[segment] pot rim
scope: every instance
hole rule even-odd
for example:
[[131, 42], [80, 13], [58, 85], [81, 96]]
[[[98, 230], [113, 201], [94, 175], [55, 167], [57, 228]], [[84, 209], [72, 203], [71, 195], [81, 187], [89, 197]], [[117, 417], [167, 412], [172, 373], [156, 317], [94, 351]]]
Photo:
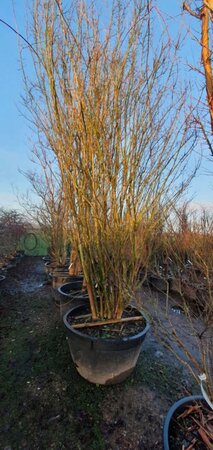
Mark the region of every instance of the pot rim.
[[116, 343], [132, 342], [146, 335], [150, 327], [150, 324], [148, 320], [147, 316], [142, 309], [139, 309], [131, 305], [128, 306], [130, 306], [136, 310], [142, 315], [146, 322], [145, 328], [143, 330], [136, 334], [131, 336], [128, 336], [121, 338], [114, 339], [104, 338], [93, 337], [81, 332], [74, 328], [70, 325], [67, 319], [68, 315], [75, 309], [80, 308], [78, 307], [89, 306], [89, 301], [86, 306], [84, 302], [82, 305], [76, 306], [73, 307], [68, 310], [63, 317], [63, 321], [66, 328], [70, 331], [83, 339], [88, 340], [95, 342], [99, 342], [98, 341], [107, 343], [118, 342]]
[[[56, 289], [58, 290], [58, 291], [61, 295], [69, 298], [73, 296], [73, 294], [79, 294], [79, 296], [81, 296], [81, 292], [80, 288], [79, 291], [73, 290], [72, 292], [72, 289], [69, 293], [67, 292], [63, 292], [62, 289], [64, 286], [67, 286], [74, 282], [75, 283], [79, 283], [81, 282], [80, 278], [79, 280], [75, 280], [73, 279], [66, 283], [64, 283]], [[82, 295], [83, 297], [83, 292]], [[70, 277], [72, 277], [71, 275]]]
[[197, 395], [199, 394], [195, 395], [184, 397], [177, 401], [170, 407], [164, 420], [163, 433], [163, 440], [164, 450], [170, 450], [169, 441], [169, 430], [172, 417], [177, 409], [181, 406], [190, 402], [198, 400], [203, 400], [205, 401], [204, 397], [201, 394]]
[[65, 266], [61, 266], [55, 261], [49, 260], [45, 262], [44, 265], [44, 266], [48, 268], [52, 268], [56, 267], [57, 268], [61, 268]]
[[53, 277], [64, 276], [71, 276], [68, 271], [68, 268], [66, 271], [66, 268], [61, 268], [61, 271], [58, 267], [55, 271], [54, 269], [52, 273]]

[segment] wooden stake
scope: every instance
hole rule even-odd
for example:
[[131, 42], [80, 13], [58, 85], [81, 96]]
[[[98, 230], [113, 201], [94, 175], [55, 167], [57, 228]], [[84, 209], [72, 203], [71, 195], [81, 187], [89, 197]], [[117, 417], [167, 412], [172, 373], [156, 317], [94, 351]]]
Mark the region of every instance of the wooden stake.
[[76, 324], [70, 326], [74, 327], [72, 328], [78, 329], [88, 327], [92, 327], [108, 325], [112, 324], [125, 323], [136, 321], [144, 320], [143, 316], [133, 316], [135, 317], [130, 317], [118, 319], [113, 319], [109, 320], [92, 322]]

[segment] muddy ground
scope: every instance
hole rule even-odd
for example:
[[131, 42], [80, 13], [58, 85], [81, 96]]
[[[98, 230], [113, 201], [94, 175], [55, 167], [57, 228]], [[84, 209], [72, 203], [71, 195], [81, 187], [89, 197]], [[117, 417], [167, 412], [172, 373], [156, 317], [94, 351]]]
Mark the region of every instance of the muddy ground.
[[51, 286], [47, 284], [43, 285], [46, 279], [43, 260], [38, 257], [24, 257], [17, 267], [8, 271], [7, 277], [0, 287], [1, 323], [1, 352], [0, 367], [1, 381], [0, 385], [1, 417], [0, 449], [5, 450], [50, 450], [124, 450], [128, 449], [141, 450], [162, 450], [162, 425], [167, 410], [174, 401], [187, 394], [197, 392], [193, 382], [174, 358], [155, 338], [151, 329], [147, 336], [136, 369], [126, 382], [119, 385], [106, 387], [89, 384], [78, 375], [71, 360], [61, 318], [53, 299]]

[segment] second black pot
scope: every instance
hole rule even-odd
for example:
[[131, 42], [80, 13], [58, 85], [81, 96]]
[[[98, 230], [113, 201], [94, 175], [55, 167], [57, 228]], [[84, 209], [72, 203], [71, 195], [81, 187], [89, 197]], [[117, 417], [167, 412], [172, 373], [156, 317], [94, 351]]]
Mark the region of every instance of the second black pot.
[[193, 395], [195, 396], [191, 396], [185, 397], [179, 400], [172, 405], [168, 412], [164, 422], [163, 433], [163, 449], [166, 450], [171, 450], [170, 445], [170, 438], [172, 422], [173, 418], [176, 413], [181, 414], [186, 405], [190, 405], [197, 401], [201, 400], [205, 401], [202, 395]]
[[82, 300], [88, 301], [88, 296], [87, 291], [82, 288], [83, 284], [83, 280], [82, 276], [72, 276], [72, 281], [69, 281], [69, 282], [62, 285], [57, 289], [57, 297], [55, 297], [57, 306], [60, 308], [60, 315], [63, 316], [69, 309], [82, 303]]
[[52, 273], [52, 277], [51, 275], [52, 281], [52, 286], [55, 290], [56, 289], [65, 284], [69, 282], [77, 281], [81, 281], [81, 285], [82, 284], [83, 278], [82, 276], [75, 277], [75, 276], [69, 274], [69, 272], [63, 268], [61, 269], [55, 269]]

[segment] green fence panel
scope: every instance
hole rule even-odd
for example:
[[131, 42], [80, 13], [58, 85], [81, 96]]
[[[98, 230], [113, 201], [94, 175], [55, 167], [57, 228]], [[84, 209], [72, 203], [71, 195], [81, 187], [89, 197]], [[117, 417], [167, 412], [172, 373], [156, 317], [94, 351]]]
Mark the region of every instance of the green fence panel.
[[41, 237], [40, 233], [36, 231], [26, 233], [24, 236], [22, 236], [20, 243], [20, 250], [24, 250], [25, 254], [28, 256], [46, 256], [48, 253], [48, 245], [46, 241]]

